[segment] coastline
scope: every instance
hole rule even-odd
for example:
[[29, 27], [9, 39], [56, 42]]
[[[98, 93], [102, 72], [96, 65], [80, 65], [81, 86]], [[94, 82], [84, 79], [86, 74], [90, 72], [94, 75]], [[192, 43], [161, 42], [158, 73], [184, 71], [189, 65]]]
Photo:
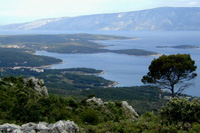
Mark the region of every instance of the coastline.
[[149, 57], [154, 56], [160, 56], [164, 55], [159, 53], [157, 54], [149, 55]]
[[[162, 56], [164, 54], [157, 53], [159, 54], [146, 55], [135, 55], [123, 54], [126, 55], [139, 57], [151, 57], [158, 56]], [[117, 52], [116, 54], [118, 54]]]
[[110, 88], [115, 86], [119, 84], [118, 82], [114, 81], [112, 81], [113, 83], [109, 85], [104, 87], [104, 88], [109, 87]]
[[99, 73], [95, 73], [95, 75], [100, 75], [105, 74], [105, 71], [101, 70], [103, 71]]
[[44, 68], [53, 67], [57, 65], [58, 64], [63, 64], [65, 62], [63, 61], [61, 62], [59, 62], [55, 64], [49, 65], [44, 65], [37, 67], [30, 67], [33, 68]]
[[36, 66], [38, 67], [25, 66], [20, 66], [8, 67], [6, 68], [19, 69], [23, 68], [32, 69], [39, 69], [53, 67], [57, 65], [55, 64], [61, 64], [65, 62], [64, 61], [54, 64], [48, 65]]

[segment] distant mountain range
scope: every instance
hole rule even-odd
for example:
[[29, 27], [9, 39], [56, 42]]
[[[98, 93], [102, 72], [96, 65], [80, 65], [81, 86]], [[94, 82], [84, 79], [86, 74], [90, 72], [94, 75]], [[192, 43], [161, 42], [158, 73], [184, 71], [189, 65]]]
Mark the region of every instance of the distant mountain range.
[[0, 27], [1, 29], [5, 29], [28, 30], [159, 30], [157, 31], [164, 30], [200, 30], [200, 7], [163, 7], [159, 8], [138, 11], [118, 13], [108, 14], [102, 14], [72, 17], [55, 18], [49, 19], [43, 19], [25, 23], [6, 25]]

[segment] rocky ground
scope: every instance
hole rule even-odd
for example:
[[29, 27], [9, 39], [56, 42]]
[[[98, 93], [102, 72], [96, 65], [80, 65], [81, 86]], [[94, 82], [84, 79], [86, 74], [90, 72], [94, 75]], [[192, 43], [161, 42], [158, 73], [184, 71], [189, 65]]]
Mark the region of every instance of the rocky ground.
[[74, 133], [79, 132], [79, 129], [77, 125], [72, 121], [67, 121], [61, 120], [53, 124], [49, 124], [45, 122], [41, 122], [37, 124], [33, 123], [28, 123], [21, 126], [16, 125], [14, 124], [10, 124], [6, 123], [2, 125], [0, 125], [0, 132], [21, 133]]

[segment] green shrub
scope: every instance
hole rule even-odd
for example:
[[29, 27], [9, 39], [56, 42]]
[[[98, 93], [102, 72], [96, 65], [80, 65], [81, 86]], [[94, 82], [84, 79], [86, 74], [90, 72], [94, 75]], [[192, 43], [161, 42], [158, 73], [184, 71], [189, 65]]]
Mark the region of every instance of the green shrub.
[[68, 105], [69, 106], [73, 108], [78, 108], [78, 104], [74, 99], [70, 97], [70, 98], [67, 99]]
[[89, 110], [84, 110], [86, 111], [82, 113], [82, 121], [89, 124], [94, 124], [92, 125], [98, 124], [99, 120], [99, 119], [98, 115], [96, 111], [91, 109], [87, 109]]
[[163, 107], [162, 108], [160, 111], [161, 118], [162, 118], [170, 122], [181, 122], [179, 121], [186, 122], [198, 122], [200, 119], [200, 100], [199, 100], [196, 98], [191, 101], [188, 100], [183, 98], [174, 98], [174, 99], [167, 103], [167, 105]]
[[196, 132], [200, 131], [200, 124], [196, 123], [193, 123], [192, 128], [193, 126], [192, 131], [196, 131]]

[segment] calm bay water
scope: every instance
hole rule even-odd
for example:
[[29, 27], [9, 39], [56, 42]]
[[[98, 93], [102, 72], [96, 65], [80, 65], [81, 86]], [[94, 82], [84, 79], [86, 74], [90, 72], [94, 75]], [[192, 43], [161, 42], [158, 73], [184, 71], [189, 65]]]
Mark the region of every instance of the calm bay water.
[[[200, 75], [200, 49], [184, 49], [162, 48], [156, 48], [156, 46], [166, 46], [187, 45], [191, 45], [200, 46], [200, 31], [159, 31], [155, 32], [149, 31], [144, 32], [144, 31], [111, 31], [113, 32], [107, 31], [72, 31], [74, 32], [68, 31], [12, 31], [14, 32], [3, 30], [5, 31], [0, 30], [0, 34], [49, 34], [84, 33], [101, 34], [116, 35], [141, 38], [136, 40], [123, 40], [101, 41], [95, 41], [97, 42], [106, 45], [108, 49], [129, 49], [131, 48], [142, 49], [156, 52], [169, 55], [169, 54], [173, 54], [182, 53], [191, 54], [192, 59], [194, 59], [198, 68], [196, 72]], [[36, 54], [50, 56], [61, 59], [65, 62], [64, 63], [55, 65], [52, 69], [56, 69], [78, 67], [85, 67], [98, 69], [103, 70], [107, 73], [100, 75], [106, 79], [115, 81], [119, 83], [117, 86], [129, 86], [142, 85], [141, 80], [142, 76], [148, 72], [148, 67], [154, 58], [158, 58], [157, 56], [153, 57], [152, 56], [148, 57], [131, 56], [120, 54], [108, 53], [86, 54], [64, 54], [52, 53], [38, 50]], [[200, 90], [199, 88], [200, 84], [200, 80], [199, 75], [194, 81], [195, 85], [185, 90], [184, 93], [195, 96], [200, 96]]]

